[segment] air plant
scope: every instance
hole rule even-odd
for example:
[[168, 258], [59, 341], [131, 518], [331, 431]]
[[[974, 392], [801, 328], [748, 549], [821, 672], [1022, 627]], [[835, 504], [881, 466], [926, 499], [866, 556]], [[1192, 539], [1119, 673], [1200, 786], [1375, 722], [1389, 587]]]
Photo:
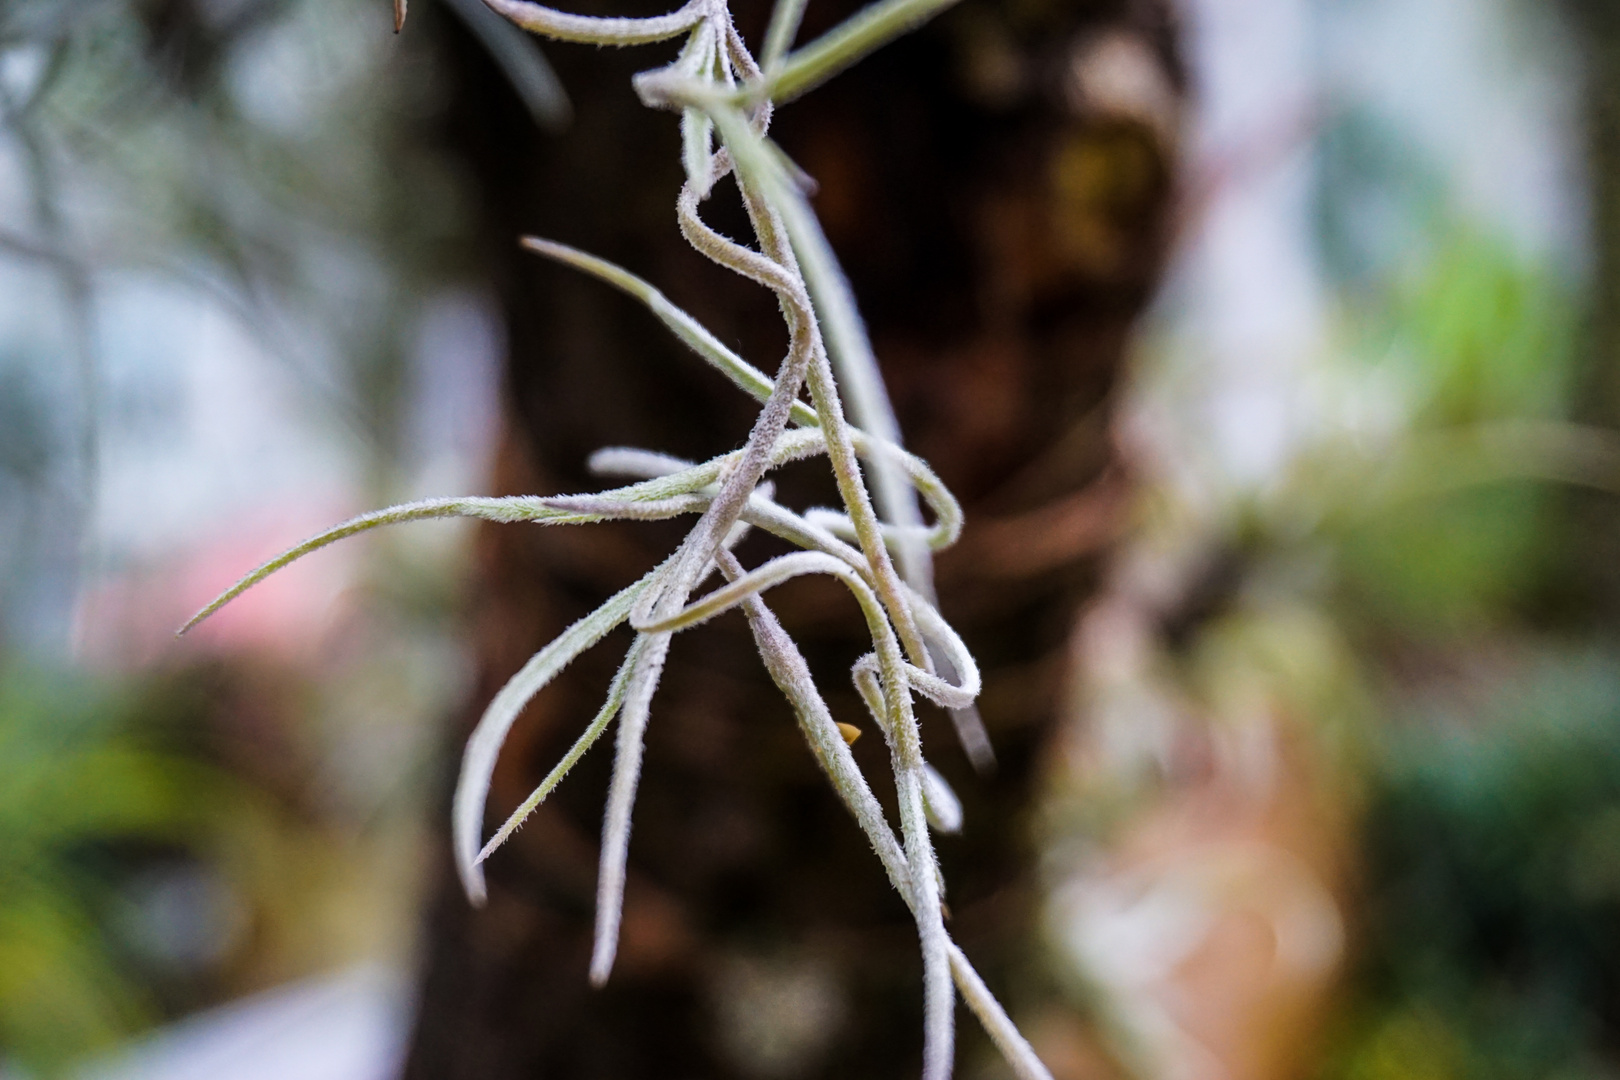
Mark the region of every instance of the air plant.
[[[916, 917], [924, 976], [924, 1079], [947, 1078], [953, 1063], [954, 984], [1020, 1078], [1050, 1076], [944, 928], [941, 879], [928, 828], [959, 828], [961, 807], [922, 755], [913, 694], [952, 710], [969, 755], [982, 762], [989, 749], [971, 706], [981, 682], [974, 659], [934, 605], [930, 555], [958, 539], [960, 507], [925, 462], [906, 452], [850, 288], [806, 199], [806, 177], [766, 135], [773, 110], [942, 10], [954, 0], [881, 0], [804, 47], [791, 51], [805, 0], [777, 0], [758, 62], [736, 30], [725, 0], [692, 0], [676, 12], [652, 18], [598, 18], [564, 13], [522, 0], [485, 0], [492, 9], [529, 31], [565, 41], [622, 46], [686, 39], [674, 63], [634, 77], [643, 103], [680, 113], [685, 177], [675, 208], [682, 234], [702, 255], [775, 292], [790, 336], [774, 380], [736, 354], [650, 284], [619, 267], [558, 243], [525, 237], [525, 247], [599, 278], [638, 299], [682, 341], [763, 406], [744, 447], [697, 465], [645, 450], [613, 448], [592, 455], [592, 470], [637, 481], [590, 495], [428, 499], [360, 516], [309, 539], [253, 570], [195, 616], [182, 633], [279, 568], [328, 544], [374, 527], [428, 518], [463, 517], [553, 525], [698, 516], [674, 554], [539, 650], [494, 697], [468, 742], [452, 807], [455, 862], [471, 902], [486, 898], [482, 865], [618, 718], [616, 753], [604, 820], [591, 980], [599, 986], [608, 979], [616, 952], [633, 807], [653, 698], [674, 633], [741, 607], [767, 670], [791, 704], [811, 751], [869, 840], [892, 884]], [[860, 606], [874, 645], [853, 667], [854, 683], [889, 747], [898, 804], [898, 839], [855, 760], [800, 651], [764, 601], [771, 587], [805, 574], [827, 574], [843, 582]], [[600, 709], [556, 767], [486, 843], [481, 833], [493, 769], [505, 737], [526, 703], [574, 659], [625, 621], [637, 632]], [[844, 505], [796, 512], [776, 502], [766, 473], [786, 462], [825, 454]], [[734, 175], [758, 246], [747, 248], [710, 229], [699, 213], [716, 184]], [[802, 549], [746, 569], [731, 550], [748, 528], [760, 528]], [[717, 570], [724, 584], [692, 598]], [[840, 381], [859, 427], [846, 419]], [[871, 471], [880, 517], [861, 464]], [[933, 516], [926, 525], [917, 496]]]

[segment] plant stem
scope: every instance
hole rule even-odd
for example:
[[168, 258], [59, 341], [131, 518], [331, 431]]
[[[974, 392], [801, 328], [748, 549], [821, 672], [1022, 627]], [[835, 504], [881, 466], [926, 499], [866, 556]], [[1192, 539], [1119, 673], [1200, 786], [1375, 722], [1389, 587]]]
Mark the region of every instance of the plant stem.
[[892, 40], [912, 30], [954, 4], [958, 0], [886, 0], [867, 7], [808, 45], [788, 55], [774, 74], [768, 75], [764, 88], [765, 96], [780, 104], [798, 97]]

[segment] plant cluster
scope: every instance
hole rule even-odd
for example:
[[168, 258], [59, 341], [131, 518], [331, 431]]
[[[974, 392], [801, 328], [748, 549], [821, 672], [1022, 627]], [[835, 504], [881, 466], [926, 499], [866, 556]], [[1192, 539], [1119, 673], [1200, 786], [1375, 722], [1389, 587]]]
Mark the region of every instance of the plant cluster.
[[[616, 951], [634, 801], [651, 707], [674, 633], [741, 607], [768, 672], [789, 701], [814, 756], [859, 824], [916, 920], [924, 977], [924, 1078], [946, 1078], [953, 1064], [955, 985], [1020, 1078], [1049, 1075], [944, 927], [941, 877], [928, 830], [960, 827], [960, 804], [923, 758], [913, 695], [953, 710], [971, 753], [983, 753], [983, 734], [970, 710], [980, 686], [975, 660], [934, 605], [930, 553], [956, 541], [962, 521], [957, 502], [924, 462], [903, 450], [871, 347], [850, 290], [807, 199], [808, 179], [767, 136], [772, 110], [948, 6], [953, 0], [887, 0], [870, 6], [817, 40], [791, 52], [805, 0], [778, 0], [757, 61], [736, 29], [724, 0], [692, 0], [674, 13], [652, 18], [600, 18], [563, 13], [523, 0], [485, 0], [491, 8], [529, 31], [565, 41], [622, 46], [685, 38], [674, 63], [636, 76], [635, 88], [646, 105], [680, 113], [686, 179], [675, 204], [681, 232], [699, 253], [774, 292], [789, 333], [789, 347], [773, 379], [734, 353], [651, 285], [619, 267], [558, 243], [526, 237], [527, 248], [593, 275], [642, 301], [677, 337], [763, 406], [743, 448], [697, 464], [641, 449], [607, 448], [592, 456], [592, 470], [637, 481], [592, 495], [430, 499], [363, 515], [314, 537], [258, 567], [195, 616], [187, 629], [272, 572], [329, 543], [381, 525], [445, 516], [556, 525], [698, 516], [674, 554], [539, 650], [494, 697], [467, 744], [453, 807], [453, 839], [458, 873], [475, 904], [486, 896], [481, 866], [617, 718], [616, 756], [605, 812], [591, 978], [598, 986], [609, 977]], [[845, 726], [835, 722], [800, 651], [763, 599], [769, 588], [806, 574], [828, 574], [846, 585], [865, 617], [874, 647], [853, 666], [853, 681], [887, 743], [898, 801], [898, 838], [849, 750]], [[526, 703], [575, 658], [625, 621], [637, 632], [598, 712], [559, 763], [486, 844], [481, 834], [493, 769], [505, 737]], [[795, 511], [775, 501], [767, 474], [782, 463], [825, 454], [835, 477], [843, 506]], [[738, 244], [705, 224], [701, 207], [728, 174], [736, 181], [758, 248]], [[732, 550], [751, 528], [763, 529], [801, 549], [747, 569]], [[693, 598], [717, 571], [724, 583]], [[846, 418], [841, 383], [859, 427]], [[924, 523], [919, 494], [934, 519]]]

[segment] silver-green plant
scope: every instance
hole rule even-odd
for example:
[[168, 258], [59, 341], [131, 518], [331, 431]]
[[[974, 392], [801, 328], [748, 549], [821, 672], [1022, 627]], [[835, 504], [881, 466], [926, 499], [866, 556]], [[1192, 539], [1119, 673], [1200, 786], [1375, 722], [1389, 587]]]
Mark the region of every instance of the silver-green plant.
[[[482, 865], [616, 719], [620, 722], [604, 823], [591, 980], [600, 986], [609, 976], [617, 946], [631, 819], [651, 705], [673, 634], [740, 606], [771, 677], [791, 703], [811, 751], [856, 819], [917, 922], [924, 974], [924, 1079], [943, 1080], [953, 1068], [954, 984], [1020, 1078], [1050, 1076], [944, 928], [941, 879], [928, 829], [959, 827], [961, 807], [924, 759], [913, 704], [914, 693], [955, 711], [970, 754], [983, 757], [983, 734], [969, 709], [980, 688], [975, 660], [934, 605], [929, 558], [961, 532], [960, 506], [927, 465], [905, 449], [850, 288], [806, 198], [804, 175], [766, 135], [772, 110], [947, 7], [955, 0], [885, 0], [868, 7], [814, 42], [791, 52], [805, 0], [777, 0], [758, 62], [735, 28], [725, 0], [692, 0], [674, 13], [652, 18], [599, 18], [564, 13], [522, 0], [485, 0], [492, 9], [529, 31], [565, 41], [622, 46], [685, 38], [675, 62], [634, 78], [644, 104], [680, 112], [686, 180], [675, 206], [682, 234], [701, 254], [776, 293], [791, 339], [774, 380], [737, 355], [648, 283], [616, 266], [558, 243], [528, 238], [527, 248], [591, 274], [639, 299], [670, 331], [763, 406], [744, 447], [698, 465], [642, 450], [603, 449], [590, 462], [598, 473], [642, 478], [637, 482], [592, 495], [430, 499], [363, 515], [316, 536], [256, 568], [195, 616], [186, 630], [286, 564], [339, 539], [382, 525], [444, 516], [558, 525], [699, 515], [684, 541], [662, 564], [573, 625], [526, 663], [493, 699], [467, 744], [453, 807], [453, 843], [459, 874], [474, 904], [486, 897]], [[898, 797], [899, 839], [854, 759], [800, 652], [762, 598], [770, 587], [805, 574], [830, 574], [851, 590], [865, 618], [874, 646], [852, 669], [855, 684], [887, 742]], [[486, 844], [481, 835], [492, 772], [505, 737], [526, 703], [580, 654], [626, 620], [637, 633], [600, 710], [561, 761]], [[782, 463], [825, 453], [844, 506], [795, 512], [776, 502], [765, 474]], [[735, 176], [759, 248], [739, 245], [704, 224], [699, 208], [727, 174]], [[731, 549], [750, 527], [761, 528], [803, 549], [747, 570]], [[692, 595], [717, 569], [726, 583], [694, 600]], [[860, 464], [870, 468], [883, 517], [875, 510]], [[837, 384], [841, 381], [859, 426], [848, 422]], [[933, 525], [925, 525], [916, 496], [931, 509]]]

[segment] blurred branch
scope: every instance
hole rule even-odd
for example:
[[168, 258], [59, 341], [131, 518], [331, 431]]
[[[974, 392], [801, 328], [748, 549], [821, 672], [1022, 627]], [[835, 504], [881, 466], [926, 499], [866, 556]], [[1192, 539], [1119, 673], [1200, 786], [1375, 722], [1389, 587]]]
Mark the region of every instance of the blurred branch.
[[1097, 552], [1117, 539], [1128, 523], [1125, 511], [1131, 495], [1130, 483], [1118, 469], [1109, 469], [1089, 486], [1021, 514], [981, 520], [965, 533], [962, 558], [977, 564], [987, 576], [1002, 579], [1024, 578], [1046, 572]]
[[481, 43], [510, 83], [539, 127], [548, 133], [555, 134], [567, 128], [572, 118], [572, 105], [555, 71], [533, 38], [493, 12], [480, 0], [446, 0], [449, 7]]
[[55, 265], [70, 265], [75, 262], [72, 257], [55, 246], [47, 245], [0, 227], [0, 252]]
[[[81, 472], [77, 494], [85, 517], [93, 512], [99, 473], [100, 372], [95, 337], [95, 316], [91, 279], [84, 265], [77, 260], [61, 257], [49, 260], [64, 293], [73, 364], [81, 395], [78, 446]], [[56, 197], [59, 187], [50, 155], [34, 124], [32, 109], [41, 92], [37, 89], [22, 103], [14, 102], [6, 89], [0, 86], [0, 110], [19, 147], [30, 183], [32, 208], [39, 228], [45, 235], [49, 251], [64, 251], [65, 224]], [[85, 529], [84, 545], [93, 544], [93, 532]], [[60, 45], [53, 52], [60, 55]]]

